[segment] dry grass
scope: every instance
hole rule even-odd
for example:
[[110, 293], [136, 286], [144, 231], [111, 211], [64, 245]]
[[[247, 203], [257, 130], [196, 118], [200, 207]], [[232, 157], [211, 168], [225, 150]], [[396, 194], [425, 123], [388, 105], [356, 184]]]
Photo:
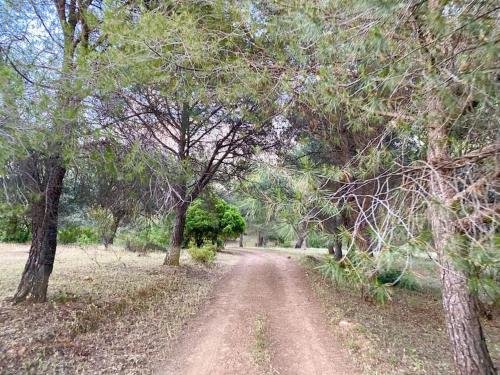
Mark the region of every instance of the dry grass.
[[[329, 282], [323, 279], [314, 268], [316, 263], [308, 256], [303, 263], [314, 290], [322, 302], [331, 323], [332, 331], [349, 350], [363, 373], [372, 375], [407, 374], [433, 374], [438, 375], [453, 374], [452, 359], [449, 348], [439, 294], [435, 288], [435, 276], [430, 285], [422, 284], [428, 278], [432, 278], [431, 265], [423, 261], [417, 272], [422, 275], [419, 280], [425, 289], [421, 291], [412, 291], [395, 288], [392, 304], [381, 306], [362, 300], [357, 292], [344, 288], [335, 287]], [[500, 358], [500, 329], [498, 325], [499, 317], [497, 313], [496, 320], [484, 322], [490, 351], [498, 366]]]
[[171, 342], [181, 331], [186, 320], [196, 312], [225, 268], [219, 267], [204, 268], [195, 266], [185, 256], [183, 266], [177, 270], [161, 267], [163, 253], [150, 253], [144, 256], [118, 250], [108, 251], [96, 248], [59, 247], [54, 271], [49, 288], [49, 303], [35, 305], [23, 304], [12, 306], [5, 298], [14, 294], [27, 254], [28, 246], [0, 244], [0, 287], [0, 374], [54, 373], [133, 374], [151, 373], [157, 361], [162, 360]]
[[252, 352], [253, 358], [261, 373], [268, 375], [272, 375], [278, 373], [273, 369], [272, 365], [271, 344], [267, 326], [267, 321], [265, 317], [261, 315], [258, 315], [255, 320], [253, 330], [254, 339], [254, 343]]

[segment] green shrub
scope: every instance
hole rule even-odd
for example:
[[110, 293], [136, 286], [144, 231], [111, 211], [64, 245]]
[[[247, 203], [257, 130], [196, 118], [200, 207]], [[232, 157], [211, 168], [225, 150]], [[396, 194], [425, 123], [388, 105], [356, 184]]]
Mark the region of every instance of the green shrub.
[[385, 284], [396, 286], [404, 289], [411, 290], [418, 290], [418, 284], [416, 280], [412, 274], [395, 269], [389, 269], [384, 271], [379, 272], [376, 278], [379, 283], [384, 285]]
[[26, 208], [21, 205], [0, 204], [0, 242], [12, 242], [23, 243], [29, 241], [31, 237], [31, 228], [29, 219], [26, 214]]
[[93, 244], [99, 242], [98, 234], [93, 228], [89, 227], [83, 227], [72, 225], [58, 230], [58, 242], [62, 244], [68, 244], [77, 243], [83, 245]]
[[307, 241], [307, 247], [312, 248], [324, 248], [328, 247], [329, 242], [329, 238], [325, 234], [316, 232], [317, 231], [313, 231], [308, 234]]
[[321, 275], [325, 278], [329, 280], [336, 285], [341, 285], [347, 283], [349, 276], [345, 268], [344, 263], [340, 263], [333, 257], [327, 256], [323, 262], [315, 268], [321, 273]]
[[79, 227], [75, 226], [68, 226], [66, 227], [58, 230], [58, 242], [63, 244], [76, 243], [79, 235], [80, 234]]
[[148, 250], [161, 251], [165, 251], [168, 247], [170, 241], [171, 227], [171, 217], [166, 216], [164, 217], [156, 217], [153, 219], [138, 218], [132, 223], [125, 227], [119, 232], [117, 234], [115, 243], [123, 244], [128, 251], [144, 251]]
[[205, 200], [198, 198], [192, 202], [187, 211], [186, 223], [184, 237], [186, 243], [193, 239], [196, 242], [197, 246], [201, 246], [208, 241], [221, 245], [228, 239], [235, 238], [245, 230], [245, 222], [241, 214], [236, 207], [230, 205], [223, 200], [218, 198], [211, 200]]
[[82, 227], [79, 235], [76, 242], [80, 245], [86, 245], [95, 244], [100, 242], [100, 238], [97, 232], [94, 228], [88, 227]]
[[206, 265], [212, 264], [216, 256], [216, 250], [217, 252], [216, 246], [209, 244], [199, 247], [195, 247], [195, 246], [188, 248], [188, 252], [193, 260], [199, 263], [208, 264]]
[[335, 285], [358, 289], [361, 293], [362, 297], [368, 297], [378, 303], [383, 304], [391, 300], [392, 291], [390, 287], [395, 286], [410, 290], [414, 290], [418, 289], [418, 284], [411, 274], [394, 269], [389, 269], [381, 272], [377, 267], [373, 258], [367, 254], [361, 251], [351, 250], [343, 261], [339, 262], [333, 256], [327, 256], [316, 268], [323, 276]]
[[387, 302], [391, 300], [392, 295], [392, 291], [389, 285], [380, 283], [377, 279], [375, 282], [369, 283], [367, 286], [367, 292], [369, 296], [377, 303], [383, 305]]
[[166, 217], [156, 222], [149, 222], [145, 227], [141, 229], [138, 236], [141, 242], [145, 244], [153, 244], [159, 246], [157, 247], [166, 248], [170, 241], [171, 223], [168, 217]]

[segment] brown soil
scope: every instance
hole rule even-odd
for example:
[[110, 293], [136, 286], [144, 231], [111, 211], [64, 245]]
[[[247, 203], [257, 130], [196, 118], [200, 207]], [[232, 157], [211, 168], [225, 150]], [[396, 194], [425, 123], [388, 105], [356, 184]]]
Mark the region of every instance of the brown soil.
[[[211, 374], [258, 374], [263, 372], [278, 374], [353, 374], [357, 373], [347, 353], [329, 332], [328, 325], [304, 272], [290, 256], [232, 249], [240, 255], [240, 260], [219, 284], [218, 288], [201, 314], [189, 323], [183, 336], [173, 345], [173, 349], [165, 356], [169, 359], [158, 367], [157, 374], [190, 374], [194, 375]], [[269, 360], [265, 367], [256, 357], [256, 340], [255, 333], [256, 321], [264, 320], [267, 343], [258, 345], [266, 348]]]

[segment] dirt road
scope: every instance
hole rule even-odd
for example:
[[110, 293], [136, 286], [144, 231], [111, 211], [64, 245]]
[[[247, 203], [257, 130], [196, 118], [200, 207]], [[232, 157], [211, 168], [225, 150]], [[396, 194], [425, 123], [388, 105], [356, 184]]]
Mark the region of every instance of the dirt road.
[[170, 359], [159, 368], [158, 374], [214, 375], [229, 374], [320, 374], [356, 374], [349, 357], [346, 353], [329, 333], [324, 317], [302, 270], [293, 259], [283, 255], [251, 251], [234, 251], [241, 258], [220, 284], [213, 298], [207, 305], [204, 311], [189, 324], [185, 333], [168, 356]]

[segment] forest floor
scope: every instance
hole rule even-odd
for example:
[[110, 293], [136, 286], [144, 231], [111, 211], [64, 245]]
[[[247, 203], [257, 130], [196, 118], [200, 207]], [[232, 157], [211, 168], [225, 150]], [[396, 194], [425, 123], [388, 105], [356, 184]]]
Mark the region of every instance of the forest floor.
[[[362, 299], [357, 291], [335, 287], [321, 277], [315, 269], [316, 259], [302, 255], [322, 255], [322, 250], [275, 249], [271, 250], [229, 248], [218, 254], [216, 265], [207, 268], [194, 265], [184, 254], [181, 268], [175, 269], [161, 266], [163, 253], [138, 254], [117, 250], [60, 246], [49, 289], [49, 303], [36, 305], [22, 304], [13, 306], [6, 298], [13, 294], [27, 256], [28, 246], [0, 244], [0, 374], [197, 374], [435, 374], [452, 374], [451, 362], [433, 268], [422, 262], [420, 276], [430, 290], [411, 291], [395, 288], [392, 302], [380, 307]], [[500, 320], [495, 316], [493, 321], [484, 322], [490, 350], [496, 360], [500, 360]]]
[[14, 293], [28, 254], [29, 245], [0, 244], [0, 374], [150, 374], [155, 360], [164, 359], [164, 354], [173, 339], [182, 333], [185, 324], [197, 311], [210, 294], [217, 282], [230, 267], [233, 256], [220, 254], [218, 266], [207, 268], [191, 264], [187, 255], [183, 255], [181, 268], [173, 269], [161, 265], [165, 253], [156, 252], [142, 254], [127, 252], [119, 249], [109, 250], [94, 247], [58, 246], [54, 270], [50, 280], [48, 302], [44, 304], [20, 304], [13, 306], [8, 300]]
[[[384, 305], [377, 304], [362, 297], [360, 291], [347, 287], [340, 287], [323, 278], [315, 268], [318, 264], [318, 260], [312, 257], [306, 257], [301, 259], [315, 294], [319, 298], [330, 323], [331, 332], [347, 347], [352, 357], [357, 359], [357, 363], [364, 374], [397, 375], [401, 374], [410, 375], [439, 375], [454, 374], [452, 358], [443, 315], [436, 264], [424, 258], [415, 258], [411, 267], [420, 287], [416, 290], [409, 290], [396, 287], [392, 289], [392, 300]], [[500, 368], [500, 311], [492, 310], [492, 320], [483, 319], [483, 327], [486, 337], [488, 348], [497, 368]]]

